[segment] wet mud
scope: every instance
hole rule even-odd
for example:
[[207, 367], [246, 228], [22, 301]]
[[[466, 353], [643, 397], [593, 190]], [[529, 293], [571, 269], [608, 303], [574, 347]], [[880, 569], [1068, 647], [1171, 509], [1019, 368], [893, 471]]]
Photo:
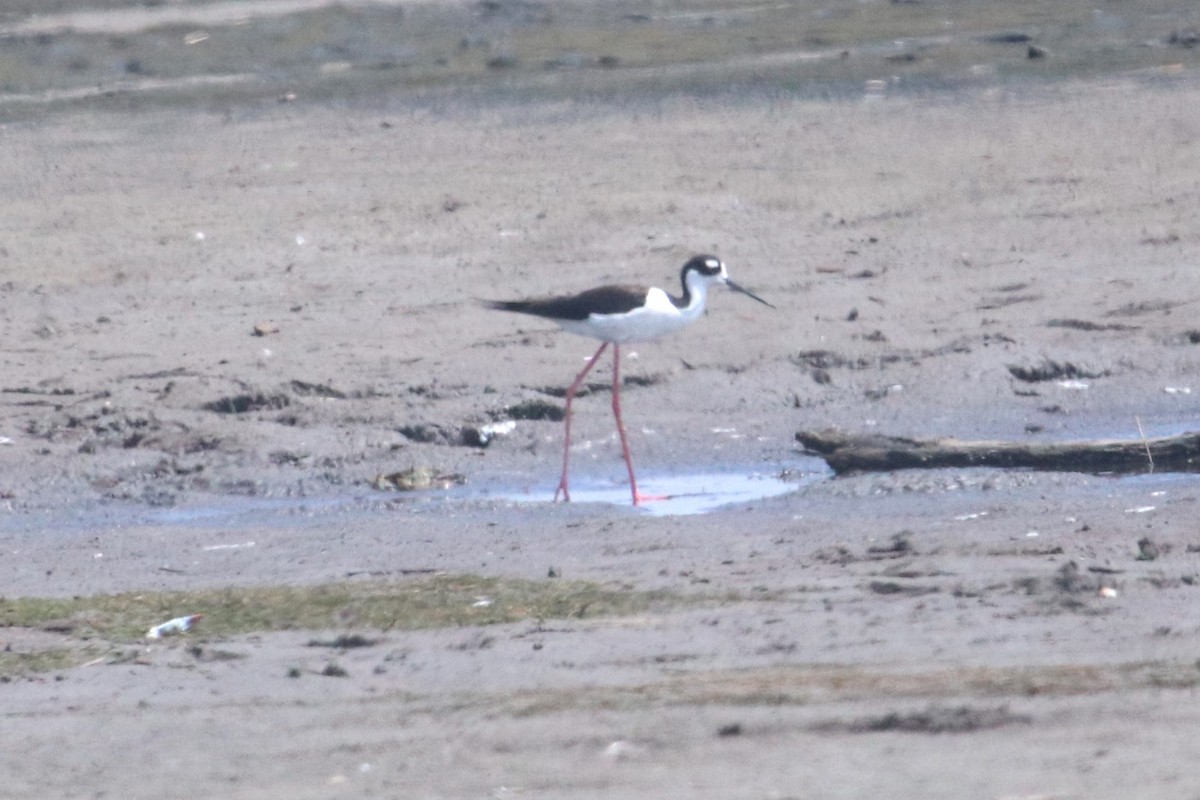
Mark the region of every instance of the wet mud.
[[[350, 2], [140, 3], [58, 0], [0, 10], [0, 342], [0, 689], [5, 695], [0, 763], [10, 797], [124, 796], [727, 797], [1195, 797], [1196, 623], [1192, 614], [1200, 569], [1196, 477], [1148, 469], [1125, 476], [972, 467], [833, 476], [795, 440], [798, 431], [1025, 443], [1168, 437], [1195, 430], [1200, 352], [1196, 255], [1200, 125], [1195, 12], [1180, 3], [603, 4]], [[774, 310], [714, 291], [705, 317], [678, 335], [623, 352], [623, 410], [640, 479], [673, 500], [632, 510], [602, 371], [576, 402], [571, 505], [550, 503], [561, 462], [563, 390], [595, 347], [539, 322], [488, 312], [480, 304], [628, 281], [674, 288], [680, 265], [695, 252], [714, 252]], [[443, 616], [431, 626], [379, 599], [388, 593], [429, 598]], [[147, 628], [199, 614], [191, 630], [147, 641]], [[515, 600], [495, 587], [508, 580], [533, 593]]]

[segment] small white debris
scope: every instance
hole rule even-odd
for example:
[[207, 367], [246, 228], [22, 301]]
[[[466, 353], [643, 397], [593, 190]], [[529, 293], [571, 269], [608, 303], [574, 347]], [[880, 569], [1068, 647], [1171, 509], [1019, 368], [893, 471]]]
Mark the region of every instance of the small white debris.
[[1089, 388], [1089, 384], [1084, 381], [1073, 379], [1065, 379], [1056, 382], [1059, 387], [1072, 390], [1085, 390]]
[[1115, 588], [1108, 586], [1103, 586], [1098, 591], [1098, 596], [1102, 598], [1111, 599], [1118, 597], [1118, 592]]
[[1031, 530], [1025, 534], [1027, 538], [1035, 538], [1041, 535], [1037, 530]]
[[210, 551], [229, 550], [256, 546], [254, 541], [247, 541], [249, 542], [237, 543], [221, 544], [206, 546], [202, 548], [205, 551]]
[[988, 511], [978, 512], [965, 514], [954, 517], [955, 521], [966, 521], [978, 519], [988, 515]]
[[198, 44], [208, 40], [210, 37], [208, 33], [204, 31], [192, 31], [185, 35], [183, 40], [185, 44], [190, 46]]
[[1150, 493], [1152, 497], [1161, 497], [1166, 495], [1168, 493], [1164, 490], [1160, 490], [1158, 491], [1154, 491]]
[[306, 237], [302, 234], [297, 234], [295, 237], [295, 243], [299, 246], [304, 246], [307, 242]]
[[1164, 388], [1164, 392], [1170, 394], [1180, 394], [1187, 395], [1191, 394], [1191, 387], [1173, 387], [1169, 386]]
[[12, 445], [15, 441], [9, 437], [0, 436], [0, 445]]
[[611, 743], [603, 752], [604, 757], [613, 761], [618, 761], [627, 760], [637, 756], [640, 750], [637, 746], [630, 742], [622, 740], [618, 740]]
[[1135, 514], [1146, 513], [1155, 510], [1156, 507], [1152, 505], [1148, 506], [1142, 506], [1126, 509], [1125, 508], [1124, 513], [1131, 513]]
[[167, 635], [180, 634], [188, 631], [204, 616], [201, 614], [194, 614], [175, 618], [150, 628], [146, 635], [146, 638], [153, 639], [160, 639]]
[[513, 420], [506, 420], [501, 422], [493, 423], [480, 427], [478, 431], [481, 446], [488, 444], [492, 438], [499, 436], [504, 436], [509, 434], [516, 428], [516, 422]]
[[484, 596], [477, 596], [472, 606], [476, 608], [489, 607], [493, 605], [494, 599]]
[[195, 241], [200, 242], [204, 241], [206, 238], [206, 234], [202, 231], [196, 231], [193, 235]]

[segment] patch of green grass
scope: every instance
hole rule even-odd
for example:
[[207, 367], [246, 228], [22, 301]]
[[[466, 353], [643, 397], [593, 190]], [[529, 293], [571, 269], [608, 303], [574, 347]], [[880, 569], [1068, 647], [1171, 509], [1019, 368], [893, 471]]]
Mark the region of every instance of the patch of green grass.
[[469, 576], [437, 576], [401, 582], [342, 583], [311, 586], [240, 587], [178, 592], [142, 592], [72, 598], [0, 598], [0, 625], [56, 631], [81, 639], [101, 639], [112, 642], [140, 640], [151, 626], [178, 616], [203, 613], [200, 631], [217, 636], [283, 630], [311, 630], [348, 627], [383, 630], [485, 625], [533, 619], [623, 616], [693, 604], [702, 599], [689, 595], [607, 589], [596, 584], [547, 579], [540, 581]]
[[38, 649], [28, 652], [0, 651], [0, 676], [7, 676], [50, 671], [74, 666], [82, 662], [86, 653], [78, 648], [56, 647]]

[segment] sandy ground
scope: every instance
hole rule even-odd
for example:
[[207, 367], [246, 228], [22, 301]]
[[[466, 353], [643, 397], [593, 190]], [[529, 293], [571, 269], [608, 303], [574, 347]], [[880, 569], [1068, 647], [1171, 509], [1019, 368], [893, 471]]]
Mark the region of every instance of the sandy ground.
[[[62, 35], [98, 93], [57, 74], [0, 102], [4, 213], [0, 217], [0, 596], [49, 596], [350, 580], [434, 571], [543, 579], [547, 574], [710, 599], [634, 618], [550, 620], [383, 635], [377, 646], [333, 655], [307, 647], [311, 631], [119, 644], [137, 655], [65, 670], [4, 676], [0, 763], [5, 797], [264, 797], [1197, 798], [1200, 541], [1195, 478], [952, 471], [825, 478], [792, 439], [802, 427], [1009, 439], [1155, 435], [1193, 429], [1200, 386], [1200, 273], [1195, 264], [1200, 189], [1200, 91], [1189, 48], [1159, 43], [1139, 65], [1040, 79], [945, 67], [951, 88], [847, 73], [830, 96], [783, 90], [774, 78], [729, 91], [703, 72], [704, 91], [647, 89], [620, 94], [622, 60], [599, 65], [593, 94], [501, 61], [425, 93], [364, 82], [344, 100], [321, 78], [215, 91], [178, 77], [106, 94], [97, 40]], [[628, 353], [625, 409], [645, 491], [693, 475], [702, 493], [722, 474], [807, 473], [795, 492], [695, 516], [644, 513], [617, 503], [552, 504], [562, 424], [530, 418], [480, 448], [469, 431], [554, 403], [593, 346], [535, 321], [482, 310], [477, 300], [570, 291], [608, 280], [673, 284], [684, 259], [712, 251], [777, 311], [720, 291], [695, 327]], [[624, 475], [601, 374], [577, 410], [576, 486], [622, 493]], [[372, 489], [373, 476], [421, 466], [465, 476], [462, 489], [403, 494]], [[146, 49], [165, 30], [94, 4], [98, 18]], [[523, 27], [551, 26], [531, 4], [509, 5], [504, 52], [521, 52]], [[7, 648], [49, 647], [61, 633], [6, 628]], [[33, 43], [59, 29], [33, 19], [0, 20]], [[740, 79], [761, 67], [728, 56]], [[335, 656], [346, 677], [317, 674]]]

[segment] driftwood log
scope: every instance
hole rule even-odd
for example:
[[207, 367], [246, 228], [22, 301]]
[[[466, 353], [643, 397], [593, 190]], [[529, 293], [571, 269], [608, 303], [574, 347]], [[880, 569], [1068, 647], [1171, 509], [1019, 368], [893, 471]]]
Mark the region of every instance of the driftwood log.
[[836, 474], [865, 471], [883, 471], [920, 468], [991, 467], [1098, 473], [1128, 473], [1162, 471], [1189, 472], [1200, 471], [1200, 432], [1146, 439], [1047, 442], [963, 441], [950, 438], [916, 439], [878, 435], [854, 435], [832, 430], [818, 432], [800, 431], [795, 437], [806, 449], [820, 455]]

